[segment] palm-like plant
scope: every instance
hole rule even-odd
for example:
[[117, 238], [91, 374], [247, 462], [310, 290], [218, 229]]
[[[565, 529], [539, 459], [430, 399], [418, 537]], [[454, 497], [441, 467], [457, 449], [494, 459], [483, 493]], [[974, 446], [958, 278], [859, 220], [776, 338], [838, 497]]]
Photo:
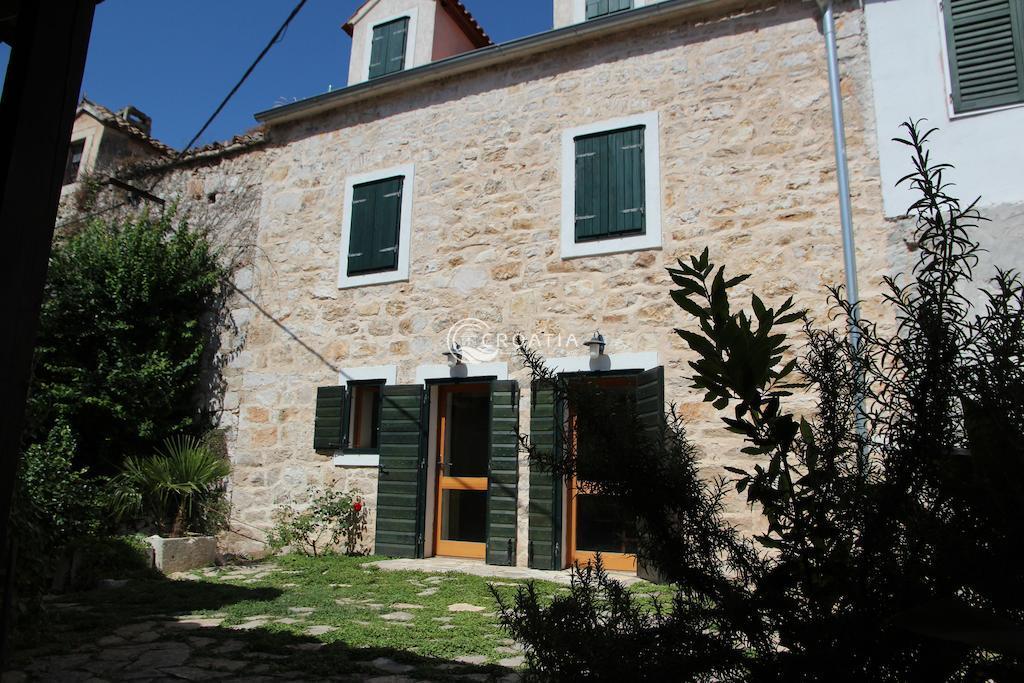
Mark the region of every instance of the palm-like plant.
[[147, 517], [172, 537], [182, 536], [191, 529], [193, 521], [202, 516], [205, 507], [220, 508], [216, 500], [223, 495], [224, 481], [231, 471], [228, 461], [214, 452], [204, 443], [195, 437], [179, 435], [166, 439], [155, 455], [147, 458], [128, 457], [113, 483], [114, 493], [113, 500], [115, 512], [121, 519]]

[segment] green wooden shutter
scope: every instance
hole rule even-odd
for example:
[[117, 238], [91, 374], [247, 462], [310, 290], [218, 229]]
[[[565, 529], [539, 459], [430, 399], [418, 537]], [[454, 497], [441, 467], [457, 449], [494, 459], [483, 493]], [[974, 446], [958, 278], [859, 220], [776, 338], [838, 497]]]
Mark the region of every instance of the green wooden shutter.
[[402, 196], [404, 177], [395, 177], [375, 183], [377, 195], [375, 207], [374, 235], [372, 245], [371, 266], [373, 270], [387, 270], [397, 268]]
[[426, 409], [424, 388], [420, 385], [383, 386], [379, 449], [380, 459], [377, 499], [375, 554], [402, 557], [422, 557], [425, 516], [426, 482], [425, 414]]
[[655, 436], [660, 433], [665, 421], [664, 376], [664, 370], [662, 365], [640, 373], [635, 376], [637, 417], [647, 431], [648, 430]]
[[345, 433], [347, 425], [346, 414], [346, 402], [347, 392], [344, 386], [324, 386], [317, 388], [313, 446], [315, 450], [336, 450], [344, 447]]
[[945, 0], [943, 4], [955, 111], [962, 112], [1017, 103], [1024, 101], [1024, 0]]
[[518, 383], [512, 379], [491, 382], [490, 419], [490, 440], [486, 560], [488, 564], [514, 566], [517, 534], [518, 446], [518, 424], [519, 390]]
[[395, 269], [398, 261], [398, 256], [402, 197], [404, 177], [395, 177], [354, 186], [352, 202], [348, 251], [347, 275], [353, 275]]
[[575, 138], [576, 170], [575, 205], [575, 237], [577, 242], [627, 234], [644, 233], [645, 224], [644, 125], [625, 129]]
[[618, 131], [608, 136], [608, 154], [611, 161], [609, 172], [612, 176], [609, 181], [610, 191], [610, 203], [608, 232], [612, 235], [643, 232], [645, 227], [644, 154], [644, 127], [640, 126]]
[[[530, 468], [529, 513], [529, 548], [528, 563], [531, 568], [552, 570], [561, 568], [561, 539], [562, 493], [563, 483], [560, 477], [531, 463]], [[540, 452], [557, 453], [560, 446], [559, 412], [555, 404], [554, 391], [550, 384], [534, 382], [531, 392], [530, 438]]]
[[404, 68], [409, 19], [406, 17], [375, 26], [373, 32], [368, 78], [375, 78], [400, 71]]
[[586, 7], [586, 19], [592, 19], [612, 13], [632, 8], [632, 0], [587, 0]]

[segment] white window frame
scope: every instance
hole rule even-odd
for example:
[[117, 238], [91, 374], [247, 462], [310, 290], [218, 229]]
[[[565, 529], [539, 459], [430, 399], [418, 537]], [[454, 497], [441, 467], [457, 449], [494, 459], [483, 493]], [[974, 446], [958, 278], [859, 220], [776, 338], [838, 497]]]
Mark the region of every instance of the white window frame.
[[1011, 109], [1024, 107], [1024, 102], [1014, 103], [963, 112], [956, 112], [953, 100], [953, 91], [951, 67], [951, 56], [949, 52], [949, 46], [948, 35], [946, 31], [943, 0], [938, 0], [934, 6], [937, 12], [937, 19], [939, 30], [939, 39], [945, 88], [945, 101], [948, 117], [950, 121]]
[[[411, 243], [411, 227], [414, 187], [414, 164], [407, 164], [364, 173], [348, 176], [345, 181], [338, 283], [338, 289], [407, 281], [409, 277]], [[354, 186], [394, 177], [403, 177], [402, 196], [397, 262], [397, 269], [349, 276], [347, 272], [348, 258], [351, 230], [353, 192]]]
[[[349, 381], [383, 381], [384, 385], [397, 385], [397, 365], [382, 365], [345, 368], [339, 369], [339, 385], [344, 386], [350, 391]], [[379, 453], [349, 453], [339, 450], [333, 455], [333, 465], [341, 467], [379, 467]], [[351, 414], [347, 417], [351, 421]]]
[[[582, 23], [586, 21], [586, 0], [573, 0], [573, 23]], [[647, 4], [651, 4], [659, 0], [633, 0], [633, 7], [630, 9], [635, 9], [643, 7]]]
[[405, 56], [405, 62], [403, 66], [403, 71], [413, 67], [416, 33], [418, 10], [415, 6], [410, 8], [392, 16], [378, 20], [368, 27], [364, 41], [364, 62], [362, 70], [362, 81], [370, 81], [369, 74], [374, 29], [379, 26], [405, 17], [409, 19]]
[[[653, 249], [662, 247], [662, 182], [660, 170], [659, 114], [656, 110], [640, 114], [597, 122], [563, 131], [562, 136], [562, 211], [560, 243], [562, 259]], [[577, 243], [575, 239], [575, 138], [591, 134], [608, 132], [640, 125], [644, 126], [645, 234], [591, 240]]]

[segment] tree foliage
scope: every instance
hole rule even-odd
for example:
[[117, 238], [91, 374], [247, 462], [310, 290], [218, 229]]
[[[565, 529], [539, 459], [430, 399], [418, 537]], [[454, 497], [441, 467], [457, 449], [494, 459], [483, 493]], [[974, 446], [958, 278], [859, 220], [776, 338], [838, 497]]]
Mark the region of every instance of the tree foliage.
[[[672, 610], [638, 618], [634, 603], [607, 579], [576, 581], [569, 595], [542, 606], [527, 589], [501, 608], [503, 625], [526, 643], [531, 662], [543, 673], [563, 680], [605, 676], [598, 665], [578, 656], [596, 643], [622, 660], [613, 671], [632, 671], [633, 680], [683, 679], [688, 680], [798, 681], [1019, 680], [1024, 673], [1024, 594], [1016, 548], [1024, 520], [1018, 509], [1024, 490], [1017, 474], [1024, 466], [1024, 286], [1017, 274], [1000, 270], [985, 295], [984, 311], [973, 311], [964, 292], [971, 286], [978, 247], [968, 233], [980, 218], [974, 204], [964, 206], [948, 193], [948, 165], [932, 163], [926, 148], [929, 132], [909, 122], [902, 142], [913, 151], [914, 172], [904, 178], [921, 196], [913, 206], [919, 260], [906, 280], [887, 278], [885, 302], [893, 312], [894, 326], [858, 320], [840, 288], [829, 292], [834, 318], [856, 328], [858, 343], [852, 343], [845, 330], [804, 320], [804, 353], [792, 359], [781, 327], [805, 317], [787, 301], [774, 309], [752, 294], [749, 311], [734, 311], [735, 289], [747, 276], [731, 277], [704, 252], [672, 267], [673, 299], [697, 324], [677, 331], [694, 354], [692, 383], [723, 415], [724, 428], [740, 436], [753, 467], [732, 469], [734, 482], [701, 483], [692, 448], [673, 414], [657, 434], [635, 421], [597, 457], [605, 466], [586, 472], [608, 494], [618, 496], [637, 512], [641, 558], [677, 585]], [[723, 521], [722, 487], [733, 484], [766, 519], [766, 530], [752, 547]], [[580, 414], [607, 414], [607, 402], [548, 372], [539, 358], [527, 350], [525, 360], [539, 380], [556, 383], [561, 398]], [[541, 453], [526, 440], [532, 463], [570, 475], [581, 465], [581, 454]], [[813, 416], [799, 417], [786, 408], [791, 393], [802, 385], [817, 401]], [[555, 636], [564, 623], [572, 637]], [[638, 638], [659, 646], [637, 647]], [[620, 453], [623, 443], [640, 444]]]
[[59, 418], [65, 421], [77, 436], [82, 463], [112, 472], [125, 456], [150, 454], [165, 437], [181, 432], [197, 434], [206, 426], [200, 405], [203, 357], [216, 330], [216, 312], [222, 296], [223, 269], [207, 236], [176, 220], [173, 209], [157, 215], [146, 213], [120, 221], [95, 221], [55, 245], [50, 262], [30, 395], [28, 443], [40, 442]]

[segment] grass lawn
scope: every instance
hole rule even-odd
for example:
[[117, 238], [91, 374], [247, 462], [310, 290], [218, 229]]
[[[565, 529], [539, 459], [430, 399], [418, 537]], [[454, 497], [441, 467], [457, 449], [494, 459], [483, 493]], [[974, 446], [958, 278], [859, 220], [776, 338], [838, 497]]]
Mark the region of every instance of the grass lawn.
[[[488, 582], [495, 581], [500, 592], [512, 596], [519, 581], [489, 579], [463, 574], [429, 574], [407, 571], [384, 571], [366, 564], [380, 558], [322, 557], [291, 556], [277, 557], [261, 564], [202, 569], [188, 575], [189, 580], [144, 579], [131, 581], [123, 587], [62, 596], [50, 606], [44, 624], [45, 641], [15, 655], [15, 667], [26, 664], [24, 658], [84, 652], [110, 658], [102, 649], [126, 649], [138, 642], [177, 640], [187, 644], [188, 666], [219, 657], [259, 664], [244, 671], [322, 677], [348, 672], [384, 673], [390, 660], [405, 674], [439, 680], [469, 673], [503, 676], [520, 663], [518, 647], [499, 629]], [[547, 597], [566, 587], [551, 582], [537, 582], [538, 593]], [[639, 584], [633, 589], [643, 592], [663, 592], [649, 584]]]

